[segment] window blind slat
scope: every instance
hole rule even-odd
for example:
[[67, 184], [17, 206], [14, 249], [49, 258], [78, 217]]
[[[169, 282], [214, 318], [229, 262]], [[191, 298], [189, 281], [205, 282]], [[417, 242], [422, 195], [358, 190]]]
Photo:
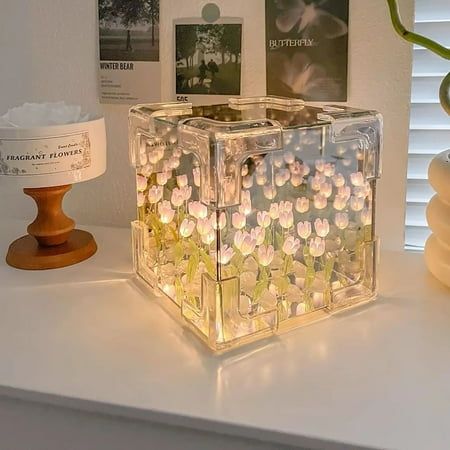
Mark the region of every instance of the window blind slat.
[[428, 104], [411, 104], [411, 116], [410, 123], [412, 128], [422, 127], [422, 126], [426, 128], [431, 127], [437, 128], [439, 127], [446, 128], [450, 128], [450, 121], [449, 117], [438, 102], [434, 104], [426, 103]]
[[423, 249], [424, 244], [431, 233], [427, 227], [418, 227], [406, 226], [405, 234], [406, 248], [410, 250], [415, 250], [413, 249], [419, 250]]
[[427, 203], [407, 203], [406, 208], [406, 226], [420, 226], [427, 227], [426, 215], [426, 211]]
[[412, 90], [411, 94], [413, 103], [420, 102], [418, 103], [427, 102], [439, 102], [439, 89], [443, 76], [419, 76], [413, 77], [412, 84]]
[[443, 18], [450, 18], [450, 2], [447, 0], [416, 0], [416, 21], [429, 20], [439, 20]]
[[434, 40], [445, 46], [450, 47], [450, 20], [446, 21], [440, 22], [431, 22], [415, 23], [415, 30], [416, 32]]
[[420, 153], [422, 154], [427, 153], [436, 154], [446, 149], [450, 148], [450, 131], [442, 130], [440, 131], [410, 130], [409, 151], [410, 154]]
[[426, 49], [420, 48], [414, 49], [413, 58], [413, 75], [428, 74], [433, 73], [442, 74], [447, 74], [450, 70], [450, 61], [443, 59]]
[[427, 179], [428, 175], [428, 167], [431, 161], [434, 156], [433, 154], [423, 155], [418, 154], [414, 154], [409, 156], [408, 161], [408, 179]]
[[435, 193], [431, 186], [429, 184], [427, 180], [417, 180], [409, 179], [407, 183], [407, 202], [412, 203], [428, 203]]

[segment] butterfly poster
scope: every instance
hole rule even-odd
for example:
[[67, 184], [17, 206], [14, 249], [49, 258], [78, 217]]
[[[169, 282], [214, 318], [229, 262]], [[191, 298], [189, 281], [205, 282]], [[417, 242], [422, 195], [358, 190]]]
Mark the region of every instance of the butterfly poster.
[[299, 98], [309, 101], [347, 101], [348, 33], [349, 0], [266, 0], [266, 50], [267, 94]]

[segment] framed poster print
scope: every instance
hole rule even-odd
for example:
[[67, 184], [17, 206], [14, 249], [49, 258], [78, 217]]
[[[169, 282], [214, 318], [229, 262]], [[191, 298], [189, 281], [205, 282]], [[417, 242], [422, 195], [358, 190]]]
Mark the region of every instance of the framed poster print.
[[348, 33], [349, 0], [265, 0], [266, 6], [266, 56], [267, 94], [299, 98], [309, 101], [347, 101]]
[[242, 37], [242, 19], [236, 18], [221, 18], [213, 23], [208, 23], [201, 19], [178, 19], [174, 21], [174, 59], [175, 81], [174, 86], [175, 98], [179, 101], [184, 101], [196, 104], [206, 104], [219, 103], [225, 101], [231, 96], [239, 96], [241, 91]]
[[160, 0], [98, 0], [99, 34], [99, 72], [100, 102], [105, 103], [123, 103], [127, 104], [160, 101], [160, 87], [159, 18]]

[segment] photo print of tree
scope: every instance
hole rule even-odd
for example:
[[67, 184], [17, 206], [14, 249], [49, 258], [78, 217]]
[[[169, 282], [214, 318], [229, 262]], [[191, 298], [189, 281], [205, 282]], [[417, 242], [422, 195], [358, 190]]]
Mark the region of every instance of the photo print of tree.
[[99, 0], [100, 50], [100, 60], [105, 61], [159, 61], [159, 0]]
[[176, 94], [231, 95], [240, 95], [241, 75], [241, 54], [242, 24], [177, 24], [175, 29], [176, 43]]
[[349, 0], [266, 0], [266, 57], [267, 79], [267, 94], [299, 98], [309, 101], [347, 101], [348, 39]]

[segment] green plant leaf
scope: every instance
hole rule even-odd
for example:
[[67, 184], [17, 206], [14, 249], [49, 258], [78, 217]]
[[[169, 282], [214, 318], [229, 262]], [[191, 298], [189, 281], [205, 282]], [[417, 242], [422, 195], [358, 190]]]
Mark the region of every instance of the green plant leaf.
[[216, 278], [215, 264], [212, 258], [202, 249], [200, 249], [200, 256], [202, 261], [205, 265], [206, 269], [208, 273], [212, 278]]
[[178, 263], [183, 259], [184, 253], [184, 249], [182, 244], [183, 243], [179, 241], [175, 244], [174, 249], [174, 254], [175, 262]]
[[187, 280], [190, 284], [194, 279], [198, 269], [199, 263], [199, 256], [197, 251], [190, 256], [186, 270]]
[[267, 288], [268, 283], [267, 280], [262, 279], [258, 281], [253, 291], [253, 301], [258, 301], [264, 292]]

